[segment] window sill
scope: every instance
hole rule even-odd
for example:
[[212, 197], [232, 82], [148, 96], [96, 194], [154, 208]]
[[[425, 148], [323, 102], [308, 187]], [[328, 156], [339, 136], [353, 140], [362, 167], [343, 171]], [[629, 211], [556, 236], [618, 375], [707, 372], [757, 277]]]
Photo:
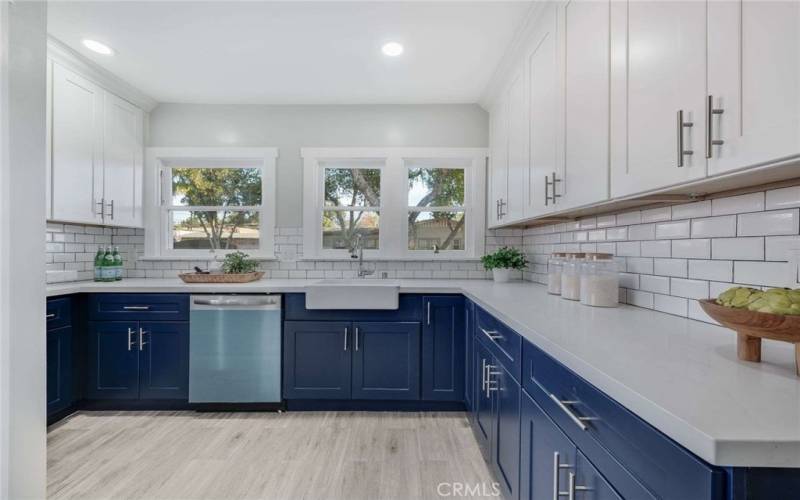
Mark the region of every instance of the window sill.
[[[448, 261], [471, 262], [477, 262], [482, 259], [479, 257], [461, 257], [442, 255], [444, 256], [422, 255], [418, 257], [373, 257], [365, 256], [363, 262], [385, 262], [408, 261], [414, 262], [427, 261]], [[295, 259], [298, 261], [351, 261], [356, 262], [359, 260], [348, 257], [332, 257], [324, 256], [320, 257], [310, 256], [306, 256]]]
[[[225, 257], [217, 256], [186, 255], [184, 256], [177, 255], [159, 256], [149, 256], [145, 255], [137, 258], [137, 261], [216, 261], [222, 262]], [[250, 255], [249, 258], [258, 261], [278, 261], [277, 257], [273, 255]]]

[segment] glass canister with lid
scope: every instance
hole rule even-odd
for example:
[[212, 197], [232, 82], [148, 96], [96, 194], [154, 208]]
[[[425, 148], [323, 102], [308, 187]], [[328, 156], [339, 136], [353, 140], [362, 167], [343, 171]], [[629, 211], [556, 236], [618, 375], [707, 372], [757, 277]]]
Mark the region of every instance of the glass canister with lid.
[[555, 295], [561, 295], [561, 277], [563, 261], [566, 254], [562, 252], [552, 253], [548, 261], [548, 293]]
[[586, 253], [566, 253], [562, 261], [561, 278], [561, 294], [562, 298], [576, 301], [580, 299], [580, 267]]
[[580, 277], [580, 300], [582, 304], [597, 307], [617, 307], [619, 298], [619, 273], [612, 254], [602, 253], [588, 253], [581, 264]]

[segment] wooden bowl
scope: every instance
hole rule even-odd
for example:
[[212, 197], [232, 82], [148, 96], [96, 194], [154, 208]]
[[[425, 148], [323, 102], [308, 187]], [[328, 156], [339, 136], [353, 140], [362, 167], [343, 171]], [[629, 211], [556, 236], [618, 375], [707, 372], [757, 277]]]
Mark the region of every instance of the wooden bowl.
[[717, 304], [716, 299], [706, 299], [698, 301], [703, 309], [708, 315], [721, 324], [737, 332], [737, 354], [739, 359], [748, 361], [761, 362], [761, 339], [764, 338], [793, 343], [795, 348], [796, 373], [800, 377], [800, 316], [771, 314], [727, 307]]
[[263, 276], [265, 272], [258, 272], [235, 274], [225, 274], [223, 273], [213, 272], [211, 273], [187, 273], [179, 274], [180, 279], [187, 283], [245, 283], [260, 280]]

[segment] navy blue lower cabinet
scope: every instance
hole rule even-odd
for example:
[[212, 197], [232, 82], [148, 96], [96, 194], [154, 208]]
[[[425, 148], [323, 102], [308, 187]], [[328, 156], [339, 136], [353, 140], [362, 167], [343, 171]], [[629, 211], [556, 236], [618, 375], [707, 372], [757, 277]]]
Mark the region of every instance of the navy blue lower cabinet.
[[533, 500], [557, 498], [557, 492], [567, 492], [569, 473], [574, 471], [576, 456], [576, 447], [530, 396], [523, 391], [521, 398], [520, 437], [520, 500]]
[[476, 396], [475, 391], [476, 386], [475, 381], [474, 342], [474, 303], [466, 298], [465, 300], [465, 368], [465, 380], [464, 399], [467, 410], [471, 412], [474, 400]]
[[87, 375], [88, 380], [87, 395], [90, 399], [135, 399], [139, 398], [138, 341], [138, 322], [124, 321], [115, 322], [109, 321], [89, 322], [88, 329], [88, 359], [89, 367]]
[[473, 338], [475, 353], [474, 363], [475, 365], [475, 372], [476, 396], [473, 403], [472, 418], [474, 433], [480, 448], [487, 460], [491, 458], [490, 451], [493, 428], [494, 416], [493, 400], [492, 393], [487, 390], [486, 385], [486, 368], [492, 361], [492, 357], [484, 345]]
[[494, 360], [487, 370], [487, 384], [493, 400], [493, 407], [494, 411], [492, 441], [491, 446], [492, 462], [505, 499], [517, 499], [519, 494], [520, 418], [520, 386], [512, 377], [505, 367]]
[[398, 400], [403, 399], [414, 400], [419, 399], [420, 389], [420, 324], [415, 322], [355, 322], [353, 326], [352, 385], [352, 399], [385, 399]]
[[352, 326], [351, 322], [329, 321], [285, 321], [284, 326], [283, 371], [283, 394], [285, 398], [304, 399], [351, 399], [351, 350], [354, 344]]
[[188, 399], [189, 349], [189, 324], [185, 322], [140, 322], [138, 330], [139, 337], [137, 345], [139, 350], [140, 399]]
[[465, 346], [465, 329], [464, 300], [463, 296], [424, 296], [423, 301], [422, 365], [422, 399], [432, 401], [464, 401]]
[[68, 326], [47, 331], [46, 336], [47, 342], [46, 346], [47, 352], [47, 416], [52, 415], [69, 407], [72, 403], [72, 328]]

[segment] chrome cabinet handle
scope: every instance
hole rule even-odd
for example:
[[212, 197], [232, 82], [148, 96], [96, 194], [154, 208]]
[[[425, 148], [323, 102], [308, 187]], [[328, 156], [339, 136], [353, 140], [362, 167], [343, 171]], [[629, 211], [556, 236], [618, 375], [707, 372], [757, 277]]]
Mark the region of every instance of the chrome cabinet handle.
[[150, 306], [123, 306], [123, 310], [130, 311], [146, 311], [150, 309]]
[[578, 491], [589, 491], [592, 489], [586, 486], [576, 485], [576, 475], [574, 472], [570, 472], [568, 482], [568, 500], [575, 500], [575, 493]]
[[545, 175], [545, 206], [548, 206], [550, 198], [549, 195], [549, 188], [550, 184], [549, 175]]
[[[111, 200], [111, 202], [105, 205], [107, 206], [111, 209], [110, 210], [109, 216], [111, 220], [114, 220], [114, 200]], [[105, 216], [105, 213], [103, 213], [103, 216]]]
[[485, 375], [486, 373], [485, 381], [485, 394], [488, 399], [492, 392], [499, 390], [498, 387], [493, 387], [492, 383], [497, 381], [490, 380], [492, 375], [499, 375], [502, 373], [498, 371], [493, 371], [494, 366], [490, 364], [485, 364]]
[[550, 399], [554, 401], [561, 410], [568, 415], [568, 416], [580, 429], [585, 431], [588, 430], [588, 426], [583, 422], [597, 420], [595, 417], [581, 417], [576, 415], [569, 406], [570, 405], [578, 404], [580, 402], [576, 400], [561, 400], [552, 393], [548, 393]]
[[355, 339], [355, 351], [358, 351], [359, 349], [359, 328], [357, 327], [355, 327], [355, 333], [354, 331]]
[[559, 198], [562, 196], [559, 194], [557, 194], [557, 183], [560, 183], [562, 180], [558, 178], [556, 173], [555, 170], [552, 174], [553, 179], [551, 183], [552, 185], [552, 194], [551, 199], [554, 205], [557, 203], [557, 198]]
[[150, 332], [146, 332], [141, 328], [139, 328], [139, 351], [143, 351], [144, 345], [148, 343], [144, 341], [144, 335]]
[[504, 206], [507, 205], [507, 201], [506, 203], [502, 197], [500, 200], [500, 216], [501, 220], [506, 215], [508, 214], [504, 211]]
[[127, 340], [128, 344], [127, 349], [129, 351], [131, 351], [133, 346], [135, 345], [135, 341], [132, 340], [133, 335], [136, 333], [134, 329], [130, 328], [128, 328], [128, 336]]
[[52, 319], [56, 317], [56, 314], [54, 313], [49, 313], [51, 314], [46, 314], [46, 319]]
[[560, 463], [560, 453], [555, 450], [553, 458], [553, 491], [552, 500], [557, 500], [561, 497], [570, 495], [568, 491], [560, 491], [560, 470], [572, 468], [572, 465]]
[[101, 219], [104, 216], [105, 200], [103, 197], [99, 202], [97, 201], [94, 202], [95, 207], [99, 206], [99, 213], [96, 208], [93, 211], [95, 215], [100, 215]]
[[678, 110], [677, 115], [677, 143], [678, 167], [684, 167], [684, 162], [683, 157], [687, 155], [693, 155], [693, 150], [684, 150], [684, 141], [683, 137], [684, 133], [683, 129], [693, 127], [693, 122], [684, 122], [683, 110]]
[[344, 351], [347, 351], [348, 343], [348, 329], [346, 326], [344, 329]]
[[499, 220], [500, 218], [500, 205], [499, 200], [500, 199], [496, 200], [496, 220]]
[[426, 306], [427, 308], [427, 314], [426, 312], [427, 317], [426, 322], [427, 320], [427, 325], [430, 325], [431, 323], [431, 305], [430, 301], [428, 301]]
[[724, 113], [724, 109], [718, 108], [714, 108], [713, 103], [713, 96], [708, 94], [707, 101], [707, 131], [706, 158], [710, 160], [713, 156], [713, 146], [720, 146], [724, 144], [724, 141], [719, 139], [713, 139], [713, 119], [714, 115], [719, 115]]
[[485, 358], [482, 358], [481, 387], [481, 391], [485, 393], [486, 383], [486, 362]]
[[498, 332], [494, 330], [486, 330], [480, 326], [478, 327], [490, 340], [495, 341], [504, 339], [503, 335]]

